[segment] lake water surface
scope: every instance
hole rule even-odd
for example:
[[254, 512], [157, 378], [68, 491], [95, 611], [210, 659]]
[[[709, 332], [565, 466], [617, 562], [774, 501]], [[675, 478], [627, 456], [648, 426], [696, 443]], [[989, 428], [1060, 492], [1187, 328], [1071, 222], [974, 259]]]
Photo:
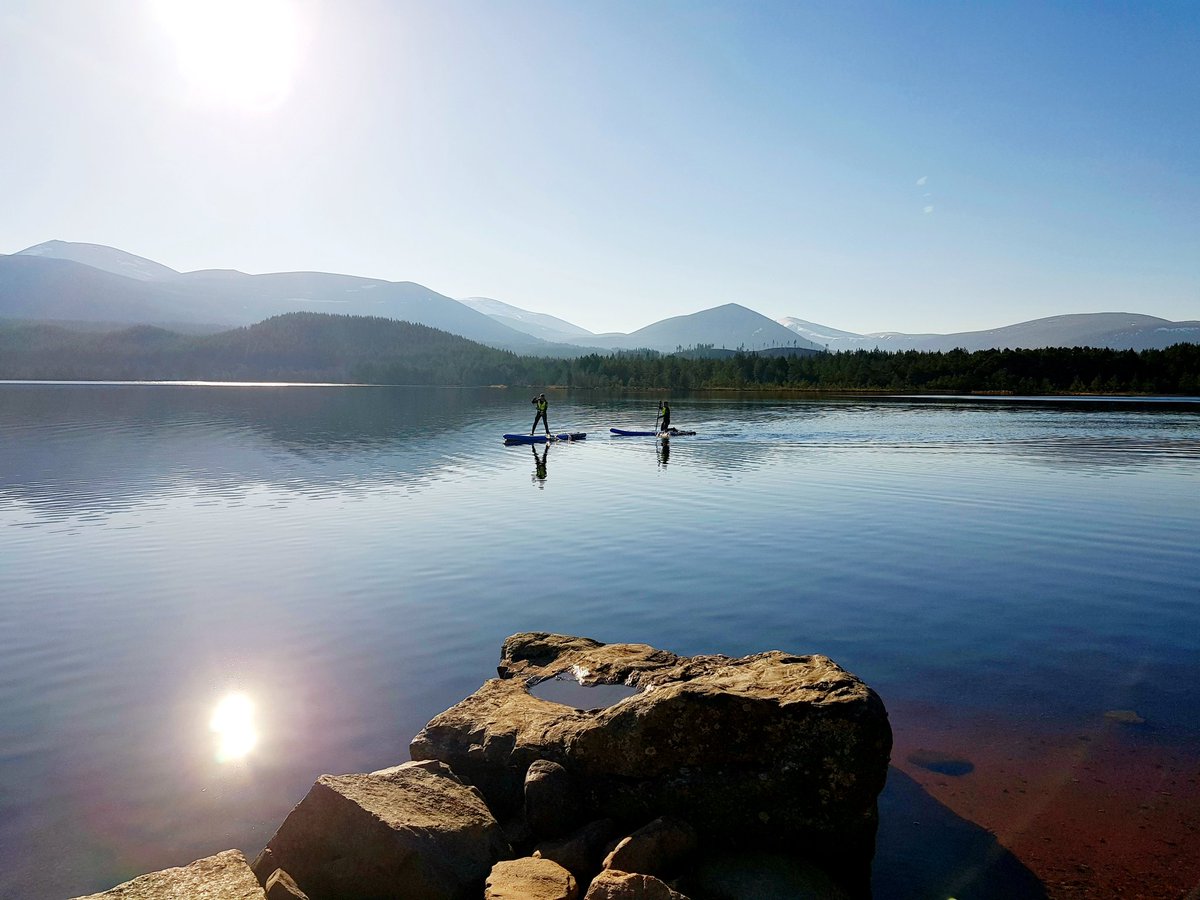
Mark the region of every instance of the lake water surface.
[[[1057, 402], [1002, 399], [677, 397], [673, 422], [699, 434], [670, 441], [609, 437], [607, 428], [651, 426], [659, 397], [551, 394], [550, 426], [589, 432], [586, 441], [537, 449], [502, 446], [500, 434], [529, 428], [529, 392], [355, 387], [0, 384], [0, 897], [51, 898], [102, 890], [135, 875], [237, 846], [253, 856], [319, 774], [375, 770], [408, 759], [407, 742], [431, 718], [493, 676], [504, 637], [530, 629], [652, 644], [682, 654], [825, 653], [873, 685], [888, 706], [896, 739], [873, 879], [877, 897], [1052, 897], [1068, 875], [1100, 897], [1129, 878], [1170, 891], [1195, 884], [1200, 817], [1200, 402]], [[234, 691], [254, 705], [233, 736], [212, 731], [214, 711]]]

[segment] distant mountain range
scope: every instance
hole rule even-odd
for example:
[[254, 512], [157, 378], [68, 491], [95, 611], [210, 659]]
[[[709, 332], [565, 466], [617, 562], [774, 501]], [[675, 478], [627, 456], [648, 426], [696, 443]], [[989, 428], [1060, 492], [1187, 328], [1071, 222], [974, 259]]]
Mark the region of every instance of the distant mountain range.
[[494, 347], [529, 355], [569, 357], [596, 351], [650, 349], [665, 352], [701, 347], [760, 351], [786, 347], [791, 352], [852, 349], [929, 350], [1087, 346], [1133, 349], [1158, 348], [1181, 342], [1200, 343], [1200, 321], [1173, 322], [1140, 314], [1104, 313], [1057, 316], [985, 331], [950, 334], [851, 333], [789, 316], [777, 322], [736, 302], [659, 321], [633, 332], [596, 334], [559, 318], [480, 296], [456, 300], [412, 282], [394, 282], [341, 274], [302, 272], [251, 275], [231, 270], [206, 270], [182, 273], [148, 259], [106, 246], [53, 240], [7, 256], [0, 255], [0, 318], [78, 323], [153, 324], [196, 331], [247, 325], [287, 312], [314, 311], [388, 318], [431, 326]]
[[886, 332], [862, 335], [842, 331], [791, 317], [781, 320], [782, 324], [799, 335], [832, 351], [863, 349], [942, 351], [956, 349], [973, 350], [1085, 346], [1119, 349], [1160, 349], [1178, 343], [1200, 343], [1200, 321], [1175, 322], [1148, 315], [1106, 312], [1047, 317], [989, 330], [943, 334], [909, 334]]
[[314, 272], [250, 275], [230, 270], [203, 270], [184, 274], [122, 251], [97, 245], [51, 241], [0, 259], [0, 316], [11, 318], [167, 325], [206, 325], [218, 328], [248, 325], [285, 312], [312, 311], [382, 317], [424, 324], [490, 345], [525, 353], [543, 353], [555, 347], [418, 284]]

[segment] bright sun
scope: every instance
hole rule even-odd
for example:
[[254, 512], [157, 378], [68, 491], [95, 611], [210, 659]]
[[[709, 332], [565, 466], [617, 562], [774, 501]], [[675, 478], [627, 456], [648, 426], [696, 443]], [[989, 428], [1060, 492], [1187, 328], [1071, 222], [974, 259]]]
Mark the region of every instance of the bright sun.
[[270, 109], [283, 101], [289, 92], [299, 57], [300, 43], [300, 21], [294, 0], [149, 0], [154, 15], [172, 41], [180, 71], [197, 98], [205, 102], [253, 110]]

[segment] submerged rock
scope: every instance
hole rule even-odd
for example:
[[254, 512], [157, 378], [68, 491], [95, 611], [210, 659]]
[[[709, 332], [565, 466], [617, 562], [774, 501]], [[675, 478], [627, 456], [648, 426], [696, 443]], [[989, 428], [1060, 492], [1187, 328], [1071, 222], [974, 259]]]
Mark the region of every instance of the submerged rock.
[[959, 777], [969, 774], [974, 771], [974, 764], [968, 760], [938, 751], [925, 749], [919, 749], [910, 754], [907, 758], [908, 762], [919, 767], [936, 773], [954, 777]]
[[[440, 759], [480, 789], [501, 816], [520, 807], [526, 771], [536, 759], [562, 764], [580, 788], [584, 817], [610, 817], [635, 828], [664, 814], [688, 820], [703, 839], [731, 846], [782, 846], [862, 871], [873, 854], [877, 798], [886, 778], [892, 736], [882, 701], [867, 685], [826, 657], [773, 651], [735, 659], [723, 656], [682, 657], [641, 644], [604, 644], [587, 638], [534, 633], [514, 635], [504, 642], [498, 678], [489, 680], [473, 695], [432, 720], [411, 743], [413, 759]], [[605, 709], [583, 711], [532, 697], [528, 684], [569, 671], [582, 683], [627, 683], [641, 690]]]
[[236, 850], [228, 850], [181, 867], [171, 868], [143, 875], [104, 892], [80, 897], [75, 900], [180, 900], [184, 898], [217, 898], [221, 900], [264, 900], [264, 892], [242, 853]]
[[1133, 710], [1125, 709], [1108, 710], [1104, 714], [1105, 718], [1124, 724], [1137, 725], [1142, 725], [1146, 723], [1146, 719]]

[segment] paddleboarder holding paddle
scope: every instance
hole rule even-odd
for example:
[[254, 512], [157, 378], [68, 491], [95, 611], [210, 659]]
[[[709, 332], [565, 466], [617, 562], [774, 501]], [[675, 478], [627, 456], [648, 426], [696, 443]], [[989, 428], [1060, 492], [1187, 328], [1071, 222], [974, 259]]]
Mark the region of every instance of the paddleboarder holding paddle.
[[530, 435], [534, 435], [539, 420], [544, 424], [546, 435], [549, 437], [551, 433], [548, 426], [548, 420], [547, 416], [548, 404], [544, 393], [540, 393], [530, 401], [536, 408], [536, 412], [535, 419], [531, 428]]
[[656, 428], [658, 428], [657, 422], [659, 417], [661, 417], [661, 432], [670, 432], [670, 407], [666, 399], [660, 402], [658, 417], [656, 417]]

